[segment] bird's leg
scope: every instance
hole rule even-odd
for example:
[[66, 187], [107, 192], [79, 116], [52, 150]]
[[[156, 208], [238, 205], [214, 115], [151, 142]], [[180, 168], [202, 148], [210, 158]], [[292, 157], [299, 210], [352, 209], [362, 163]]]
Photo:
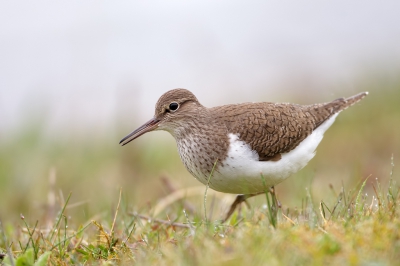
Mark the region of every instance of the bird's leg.
[[277, 198], [275, 192], [274, 186], [273, 185], [270, 189], [269, 193], [271, 194], [272, 202], [272, 211], [275, 217], [276, 215], [277, 217], [278, 208], [281, 208], [281, 204]]
[[236, 199], [235, 200], [232, 204], [230, 208], [223, 221], [224, 222], [226, 222], [233, 213], [239, 204], [240, 205], [244, 201], [249, 208], [250, 206], [246, 200], [251, 197], [262, 194], [265, 192], [260, 192], [262, 193], [248, 194], [243, 194], [237, 195]]
[[[230, 208], [223, 221], [224, 222], [226, 222], [240, 204], [243, 202], [250, 208], [250, 206], [248, 202], [247, 201], [248, 198], [262, 194], [266, 193], [264, 192], [259, 192], [261, 193], [249, 194], [243, 194], [237, 195], [237, 196], [234, 202], [232, 203]], [[278, 208], [281, 208], [281, 204], [277, 198], [275, 192], [274, 186], [272, 186], [269, 191], [271, 195], [272, 199], [272, 209], [275, 216], [277, 215]]]

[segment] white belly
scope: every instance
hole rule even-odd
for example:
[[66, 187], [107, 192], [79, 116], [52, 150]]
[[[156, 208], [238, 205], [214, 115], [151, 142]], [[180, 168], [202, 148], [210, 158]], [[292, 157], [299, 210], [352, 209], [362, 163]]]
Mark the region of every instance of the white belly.
[[[230, 144], [227, 158], [223, 161], [224, 167], [219, 166], [213, 173], [210, 179], [210, 187], [215, 190], [228, 193], [243, 194], [257, 193], [265, 190], [262, 178], [263, 176], [267, 188], [281, 182], [304, 167], [314, 157], [316, 149], [323, 137], [324, 132], [331, 126], [338, 114], [338, 112], [322, 124], [305, 139], [293, 150], [287, 153], [282, 154], [282, 158], [278, 161], [259, 161], [259, 157], [255, 150], [251, 150], [249, 145], [239, 139], [237, 135], [229, 134]], [[203, 177], [200, 181], [205, 184]]]

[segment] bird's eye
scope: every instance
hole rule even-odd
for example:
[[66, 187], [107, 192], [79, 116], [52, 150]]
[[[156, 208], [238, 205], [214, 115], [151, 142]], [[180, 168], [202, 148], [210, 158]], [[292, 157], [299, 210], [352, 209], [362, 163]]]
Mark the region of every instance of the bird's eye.
[[169, 108], [171, 111], [175, 111], [179, 108], [179, 104], [175, 102], [171, 102], [173, 103], [170, 103]]

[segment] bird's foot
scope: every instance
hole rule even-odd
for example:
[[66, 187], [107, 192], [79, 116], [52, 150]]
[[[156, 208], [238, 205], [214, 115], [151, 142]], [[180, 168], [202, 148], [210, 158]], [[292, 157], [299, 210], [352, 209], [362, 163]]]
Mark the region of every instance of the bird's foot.
[[232, 203], [230, 208], [225, 217], [222, 221], [223, 223], [227, 221], [233, 213], [238, 206], [240, 206], [240, 204], [244, 202], [247, 206], [249, 208], [251, 207], [247, 201], [248, 198], [264, 193], [262, 192], [263, 193], [249, 194], [243, 194], [237, 195], [237, 196], [234, 202]]
[[[265, 193], [263, 192], [259, 193], [251, 194], [241, 194], [236, 197], [235, 201], [231, 204], [230, 208], [225, 217], [222, 221], [223, 223], [227, 221], [239, 205], [240, 208], [240, 204], [244, 202], [247, 206], [249, 208], [251, 207], [247, 201], [248, 198], [258, 195], [263, 194]], [[271, 195], [272, 201], [272, 211], [274, 216], [277, 216], [278, 208], [281, 208], [281, 204], [277, 198], [276, 196], [274, 187], [271, 187], [269, 191]]]
[[227, 221], [239, 205], [243, 202], [245, 202], [248, 207], [249, 205], [247, 201], [246, 201], [249, 195], [240, 194], [242, 195], [237, 195], [237, 196], [234, 202], [232, 203], [230, 208], [222, 222], [224, 222], [223, 223]]

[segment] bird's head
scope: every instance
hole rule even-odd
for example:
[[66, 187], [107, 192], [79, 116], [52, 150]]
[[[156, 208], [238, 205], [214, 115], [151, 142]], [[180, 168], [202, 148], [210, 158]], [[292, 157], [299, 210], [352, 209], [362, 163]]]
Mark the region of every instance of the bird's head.
[[119, 143], [123, 146], [142, 135], [148, 132], [156, 130], [164, 130], [169, 132], [173, 135], [176, 128], [184, 126], [187, 120], [195, 116], [198, 112], [204, 108], [198, 101], [194, 94], [185, 89], [174, 89], [163, 94], [159, 99], [155, 107], [155, 113], [154, 117], [122, 139]]

